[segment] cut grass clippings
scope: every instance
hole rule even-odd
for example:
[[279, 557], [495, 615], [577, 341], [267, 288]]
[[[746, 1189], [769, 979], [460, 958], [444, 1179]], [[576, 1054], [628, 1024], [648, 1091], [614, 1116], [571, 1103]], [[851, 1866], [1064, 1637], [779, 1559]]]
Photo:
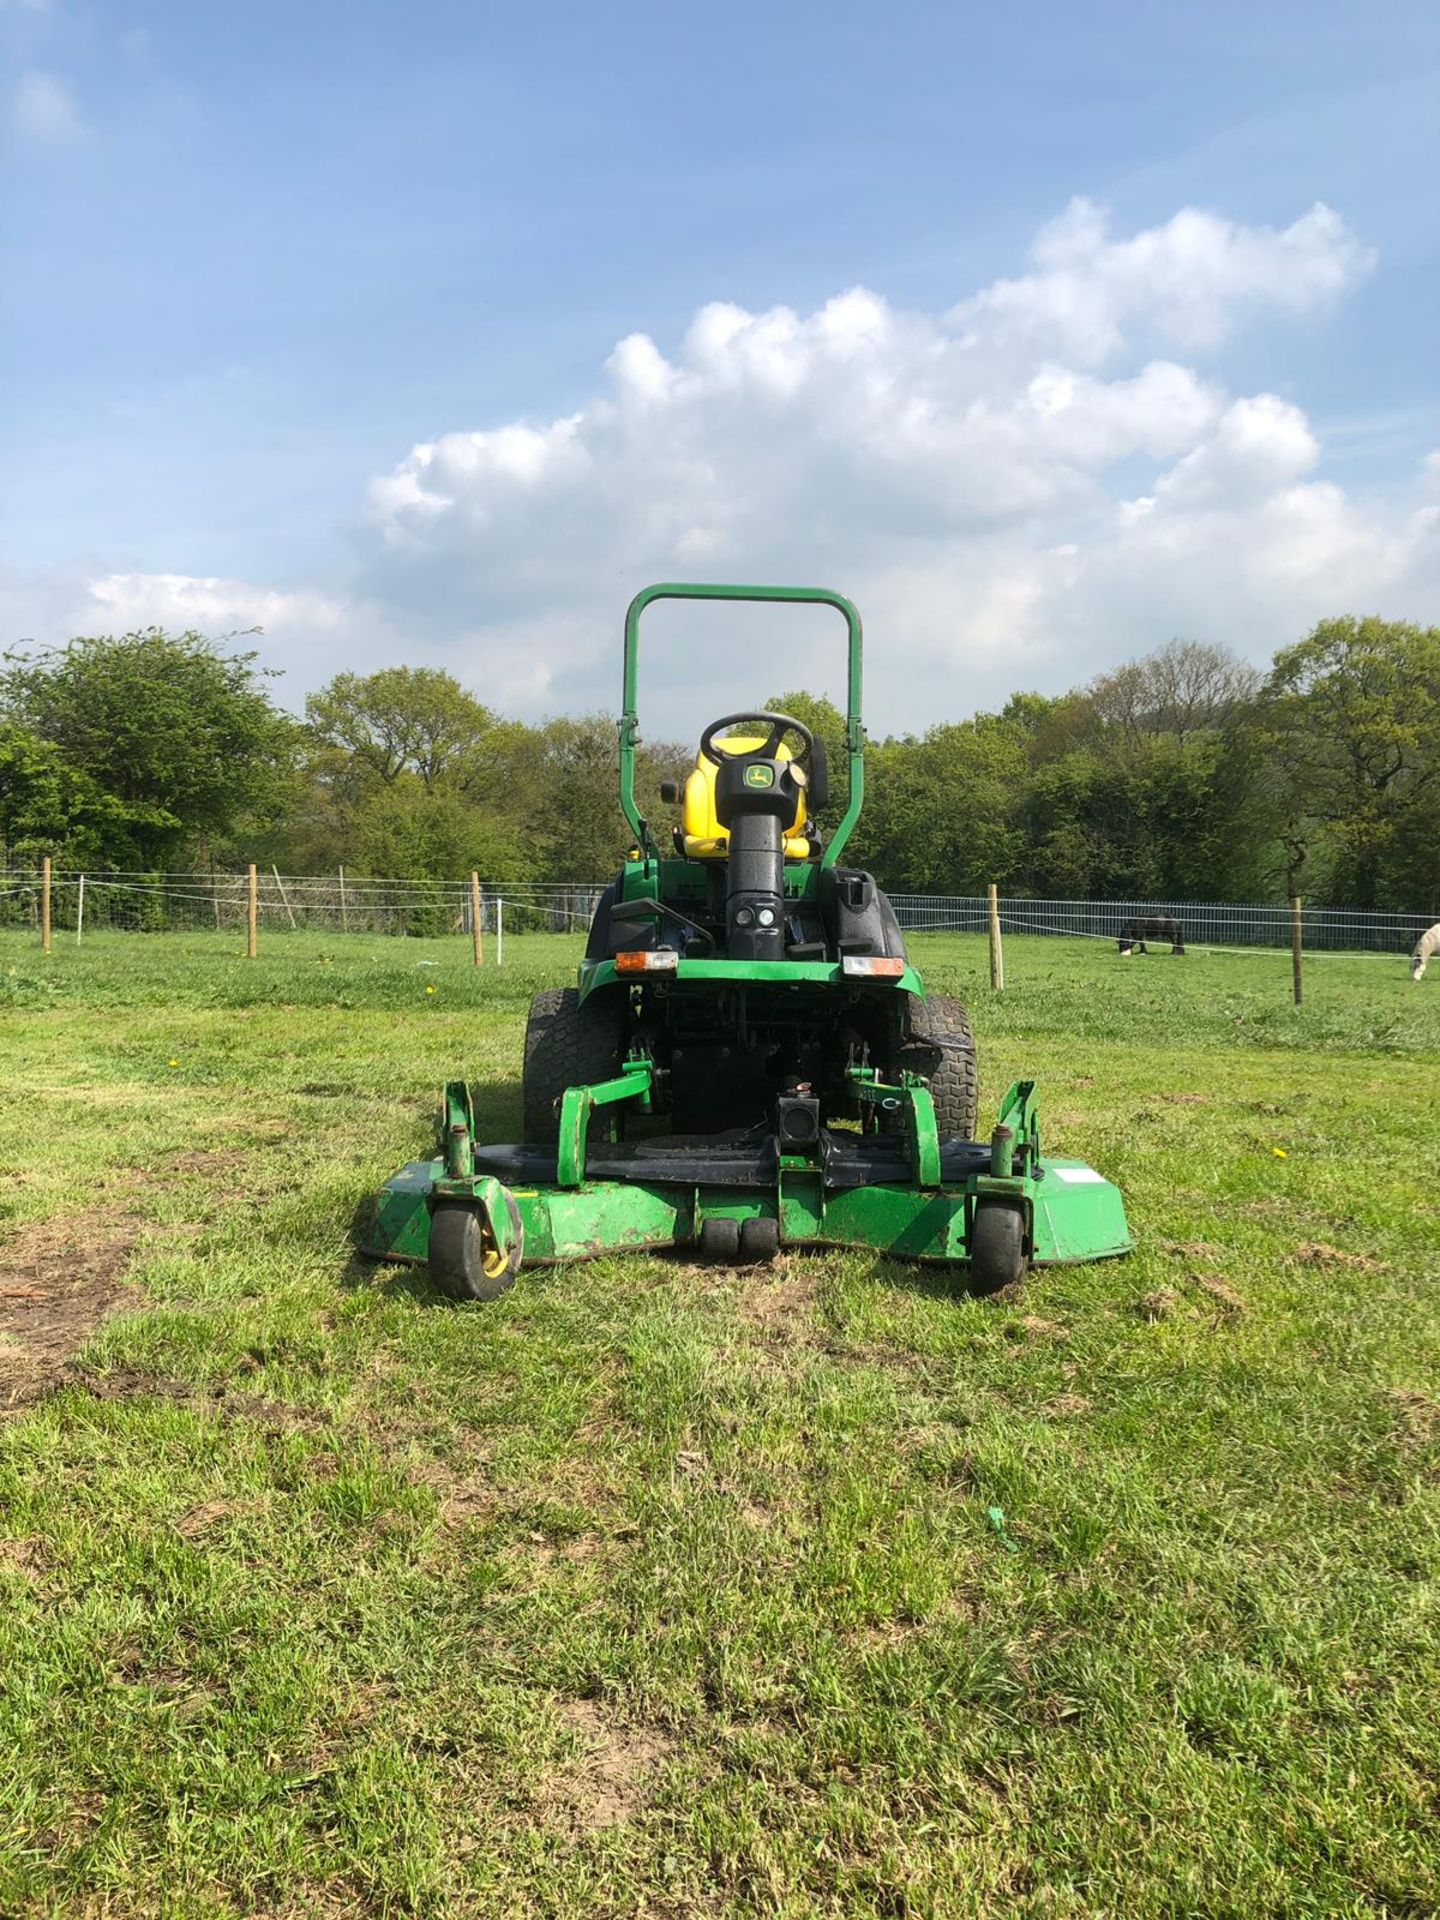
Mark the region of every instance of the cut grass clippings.
[[1012, 939], [1003, 997], [983, 987], [983, 940], [934, 936], [913, 943], [930, 985], [969, 1001], [980, 1043], [984, 1113], [1018, 1074], [1037, 1075], [1048, 1147], [1085, 1157], [1122, 1184], [1139, 1246], [1131, 1260], [1034, 1275], [1013, 1301], [959, 1298], [945, 1276], [843, 1253], [734, 1272], [639, 1256], [523, 1273], [510, 1295], [483, 1309], [441, 1302], [419, 1272], [364, 1267], [350, 1250], [356, 1212], [394, 1167], [428, 1148], [439, 1083], [467, 1071], [488, 1137], [514, 1137], [525, 1003], [575, 964], [573, 940], [508, 940], [504, 971], [470, 969], [464, 942], [270, 935], [253, 965], [221, 937], [102, 935], [43, 957], [29, 938], [0, 936], [0, 1405], [0, 1768], [0, 1912], [8, 1916], [579, 1916], [1416, 1915], [1439, 1911], [1440, 1455], [1440, 994], [1410, 985], [1403, 961], [1317, 961], [1303, 1010], [1288, 1005], [1289, 955], [1116, 961], [1103, 945]]

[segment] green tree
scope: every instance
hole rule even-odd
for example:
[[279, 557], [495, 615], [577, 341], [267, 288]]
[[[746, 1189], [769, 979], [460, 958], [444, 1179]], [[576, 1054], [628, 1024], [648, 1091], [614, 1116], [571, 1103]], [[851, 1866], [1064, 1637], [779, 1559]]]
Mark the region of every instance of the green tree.
[[35, 860], [45, 853], [59, 856], [65, 863], [90, 864], [104, 860], [107, 836], [128, 831], [129, 816], [123, 805], [101, 791], [89, 777], [69, 766], [58, 747], [13, 723], [0, 723], [0, 845], [7, 859]]
[[1258, 741], [1270, 765], [1272, 787], [1288, 854], [1288, 883], [1297, 892], [1316, 842], [1332, 841], [1336, 855], [1332, 888], [1352, 905], [1365, 908], [1415, 905], [1405, 890], [1434, 865], [1427, 858], [1440, 804], [1440, 628], [1351, 616], [1324, 621], [1305, 639], [1277, 654], [1256, 724]]
[[9, 656], [0, 680], [0, 713], [56, 750], [66, 769], [110, 803], [91, 819], [98, 841], [94, 854], [111, 864], [158, 868], [171, 863], [200, 839], [213, 840], [273, 813], [282, 798], [297, 739], [296, 723], [272, 706], [252, 653], [230, 655], [195, 633], [172, 636], [157, 628], [120, 636], [79, 638], [33, 657]]
[[1163, 734], [1183, 744], [1199, 735], [1211, 734], [1229, 725], [1256, 696], [1263, 676], [1223, 645], [1175, 639], [1146, 657], [1128, 663], [1094, 680], [1084, 694], [1092, 711], [1107, 726], [1129, 740]]
[[356, 809], [347, 843], [347, 861], [357, 872], [380, 877], [458, 880], [473, 868], [490, 880], [513, 881], [530, 877], [523, 849], [509, 822], [482, 815], [455, 787], [427, 788], [418, 777], [411, 775], [376, 789]]
[[856, 859], [873, 868], [884, 884], [898, 891], [975, 894], [992, 881], [1002, 886], [1011, 885], [1023, 855], [1023, 837], [1016, 820], [1026, 772], [1024, 744], [1017, 730], [991, 715], [930, 729], [923, 737], [880, 743], [867, 757], [867, 806], [856, 843]]
[[496, 720], [495, 714], [467, 692], [451, 674], [437, 669], [402, 666], [383, 669], [367, 676], [344, 673], [306, 701], [307, 722], [322, 746], [340, 750], [343, 763], [388, 785], [409, 771], [431, 790], [470, 760]]
[[[605, 878], [614, 871], [632, 840], [618, 801], [618, 735], [615, 720], [606, 714], [593, 714], [576, 718], [559, 717], [534, 730], [540, 790], [529, 827], [543, 847], [546, 876], [557, 880]], [[694, 757], [672, 743], [643, 741], [637, 750], [636, 797], [641, 813], [650, 821], [665, 852], [666, 822], [674, 816], [659, 800], [661, 779], [683, 779]]]

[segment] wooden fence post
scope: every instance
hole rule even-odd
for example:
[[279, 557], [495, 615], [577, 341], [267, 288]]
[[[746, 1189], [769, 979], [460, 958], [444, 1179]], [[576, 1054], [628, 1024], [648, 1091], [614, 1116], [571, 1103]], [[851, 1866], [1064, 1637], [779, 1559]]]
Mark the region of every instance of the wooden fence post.
[[247, 914], [247, 958], [254, 959], [258, 956], [258, 871], [255, 862], [248, 865]]
[[79, 877], [77, 899], [76, 924], [75, 938], [77, 947], [82, 943], [85, 897], [85, 875], [82, 871]]
[[1291, 938], [1293, 985], [1293, 999], [1296, 1006], [1302, 1005], [1302, 919], [1301, 900], [1298, 895], [1291, 898]]
[[996, 884], [991, 883], [988, 888], [989, 941], [990, 973], [992, 990], [1002, 991], [1004, 987], [1003, 951], [998, 906], [998, 890]]
[[469, 885], [472, 932], [473, 962], [476, 967], [482, 967], [484, 959], [482, 914], [482, 906], [478, 875], [478, 871], [472, 870], [470, 874]]
[[42, 862], [42, 889], [41, 918], [42, 950], [48, 954], [52, 948], [51, 898], [52, 876], [52, 863], [50, 855], [45, 855]]
[[348, 932], [349, 926], [344, 864], [338, 868], [339, 880], [339, 898], [342, 932]]

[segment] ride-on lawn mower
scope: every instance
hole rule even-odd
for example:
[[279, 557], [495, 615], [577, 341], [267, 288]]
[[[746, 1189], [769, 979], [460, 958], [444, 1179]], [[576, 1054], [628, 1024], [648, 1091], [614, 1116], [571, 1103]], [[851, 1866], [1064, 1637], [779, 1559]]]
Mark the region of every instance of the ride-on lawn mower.
[[[846, 598], [822, 589], [660, 584], [641, 591], [626, 612], [618, 797], [635, 845], [595, 911], [576, 987], [542, 992], [533, 1002], [525, 1041], [522, 1145], [480, 1145], [466, 1082], [445, 1087], [439, 1157], [408, 1165], [384, 1187], [363, 1249], [373, 1257], [426, 1263], [438, 1287], [458, 1299], [490, 1300], [510, 1287], [523, 1262], [549, 1264], [626, 1251], [680, 1247], [721, 1263], [767, 1261], [783, 1246], [851, 1246], [898, 1259], [967, 1267], [970, 1291], [991, 1292], [1020, 1278], [1030, 1263], [1078, 1262], [1125, 1253], [1131, 1245], [1119, 1190], [1082, 1162], [1042, 1157], [1033, 1081], [1010, 1087], [988, 1142], [977, 1143], [976, 1049], [960, 1003], [925, 991], [908, 958], [894, 911], [869, 874], [839, 865], [864, 803], [860, 617]], [[682, 810], [668, 850], [636, 806], [638, 636], [642, 612], [658, 599], [827, 604], [848, 625], [848, 805], [826, 845], [814, 823], [829, 801], [824, 744], [798, 719], [768, 711], [730, 714], [705, 728], [695, 769], [661, 796]]]

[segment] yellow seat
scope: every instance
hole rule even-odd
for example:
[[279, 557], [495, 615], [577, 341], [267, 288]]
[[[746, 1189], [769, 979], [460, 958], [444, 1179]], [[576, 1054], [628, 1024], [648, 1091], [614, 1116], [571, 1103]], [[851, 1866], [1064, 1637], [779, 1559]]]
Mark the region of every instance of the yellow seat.
[[[717, 819], [715, 801], [717, 766], [701, 754], [685, 785], [682, 815], [682, 838], [686, 858], [713, 859], [725, 857], [728, 849], [728, 832]], [[809, 857], [811, 844], [804, 832], [807, 817], [804, 792], [797, 795], [794, 818], [787, 823], [784, 853], [785, 860], [800, 861]], [[754, 751], [764, 746], [766, 736], [727, 735], [717, 744], [734, 752]], [[794, 758], [786, 744], [781, 741], [775, 758], [788, 759]]]

